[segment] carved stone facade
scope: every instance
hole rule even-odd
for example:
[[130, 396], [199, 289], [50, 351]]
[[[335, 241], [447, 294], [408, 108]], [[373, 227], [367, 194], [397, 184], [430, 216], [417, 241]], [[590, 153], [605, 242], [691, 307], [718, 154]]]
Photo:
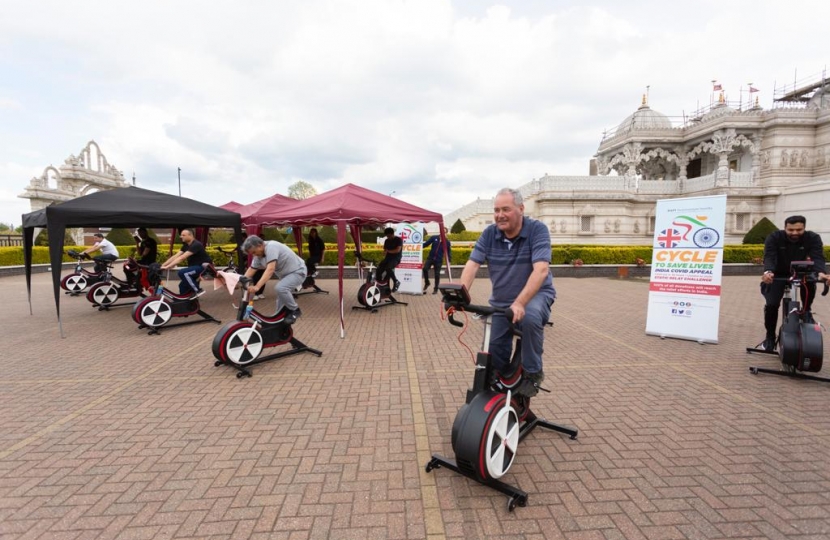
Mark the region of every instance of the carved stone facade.
[[[649, 108], [645, 100], [639, 109], [616, 128], [605, 134], [592, 161], [598, 174], [590, 176], [544, 176], [519, 187], [525, 199], [525, 213], [549, 225], [553, 243], [648, 244], [653, 233], [656, 200], [727, 194], [726, 243], [740, 243], [745, 233], [764, 216], [781, 226], [786, 215], [802, 213], [808, 218], [808, 228], [822, 234], [826, 243], [830, 238], [830, 100], [823, 97], [808, 102], [781, 104], [766, 110], [757, 106], [743, 110], [721, 101], [702, 114], [675, 126], [668, 118]], [[492, 221], [492, 199], [481, 199], [445, 216], [445, 223], [453, 223], [460, 218], [468, 230], [481, 230]]]
[[[91, 141], [80, 151], [78, 156], [71, 155], [57, 168], [51, 165], [45, 168], [41, 176], [32, 178], [25, 190], [19, 197], [30, 199], [31, 210], [34, 211], [88, 194], [92, 192], [128, 186], [121, 171], [110, 164], [95, 141]], [[78, 243], [83, 243], [82, 232], [73, 230], [73, 235]]]

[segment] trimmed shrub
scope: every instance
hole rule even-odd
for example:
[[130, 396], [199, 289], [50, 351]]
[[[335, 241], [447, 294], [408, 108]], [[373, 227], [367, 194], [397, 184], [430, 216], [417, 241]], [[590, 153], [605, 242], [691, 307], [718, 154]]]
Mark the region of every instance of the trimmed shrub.
[[769, 234], [778, 230], [778, 229], [768, 218], [764, 217], [755, 224], [746, 234], [743, 239], [743, 244], [763, 244]]
[[106, 235], [106, 239], [111, 242], [116, 246], [125, 246], [134, 244], [135, 242], [131, 232], [124, 228], [114, 228]]
[[466, 228], [460, 218], [456, 220], [456, 222], [451, 226], [450, 231], [451, 233], [456, 234], [466, 231]]

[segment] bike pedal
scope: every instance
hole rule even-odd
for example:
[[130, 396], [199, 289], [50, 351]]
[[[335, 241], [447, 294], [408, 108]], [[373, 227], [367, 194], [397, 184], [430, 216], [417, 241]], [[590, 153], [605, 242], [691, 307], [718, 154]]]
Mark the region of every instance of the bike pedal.
[[539, 390], [549, 393], [553, 392], [552, 391], [548, 389], [541, 386], [535, 385]]

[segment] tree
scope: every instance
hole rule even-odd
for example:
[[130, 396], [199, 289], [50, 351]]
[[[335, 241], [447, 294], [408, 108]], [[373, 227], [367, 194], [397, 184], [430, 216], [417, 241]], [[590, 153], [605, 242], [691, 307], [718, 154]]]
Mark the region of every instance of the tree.
[[302, 181], [298, 181], [288, 187], [288, 196], [295, 199], [302, 200], [315, 196], [317, 193], [316, 189], [309, 183]]
[[0, 223], [0, 232], [7, 232], [11, 230], [11, 228], [8, 224], [4, 223]]
[[135, 241], [130, 231], [125, 228], [113, 228], [106, 236], [105, 238], [117, 246], [131, 246], [135, 244]]
[[778, 229], [768, 218], [764, 217], [755, 224], [746, 234], [743, 239], [743, 244], [763, 244], [769, 234], [778, 230]]
[[452, 226], [450, 232], [453, 234], [457, 234], [461, 232], [466, 231], [466, 228], [462, 222], [459, 217], [456, 221]]

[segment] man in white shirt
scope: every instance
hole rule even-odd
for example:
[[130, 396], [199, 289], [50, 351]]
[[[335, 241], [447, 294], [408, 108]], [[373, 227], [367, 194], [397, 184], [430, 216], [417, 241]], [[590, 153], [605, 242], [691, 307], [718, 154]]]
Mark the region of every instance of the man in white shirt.
[[99, 273], [105, 271], [107, 267], [107, 262], [117, 260], [119, 255], [117, 248], [110, 241], [106, 240], [103, 234], [99, 232], [92, 235], [97, 239], [93, 245], [93, 246], [83, 251], [83, 254], [88, 254], [100, 250], [103, 254], [93, 257], [95, 264], [94, 270]]

